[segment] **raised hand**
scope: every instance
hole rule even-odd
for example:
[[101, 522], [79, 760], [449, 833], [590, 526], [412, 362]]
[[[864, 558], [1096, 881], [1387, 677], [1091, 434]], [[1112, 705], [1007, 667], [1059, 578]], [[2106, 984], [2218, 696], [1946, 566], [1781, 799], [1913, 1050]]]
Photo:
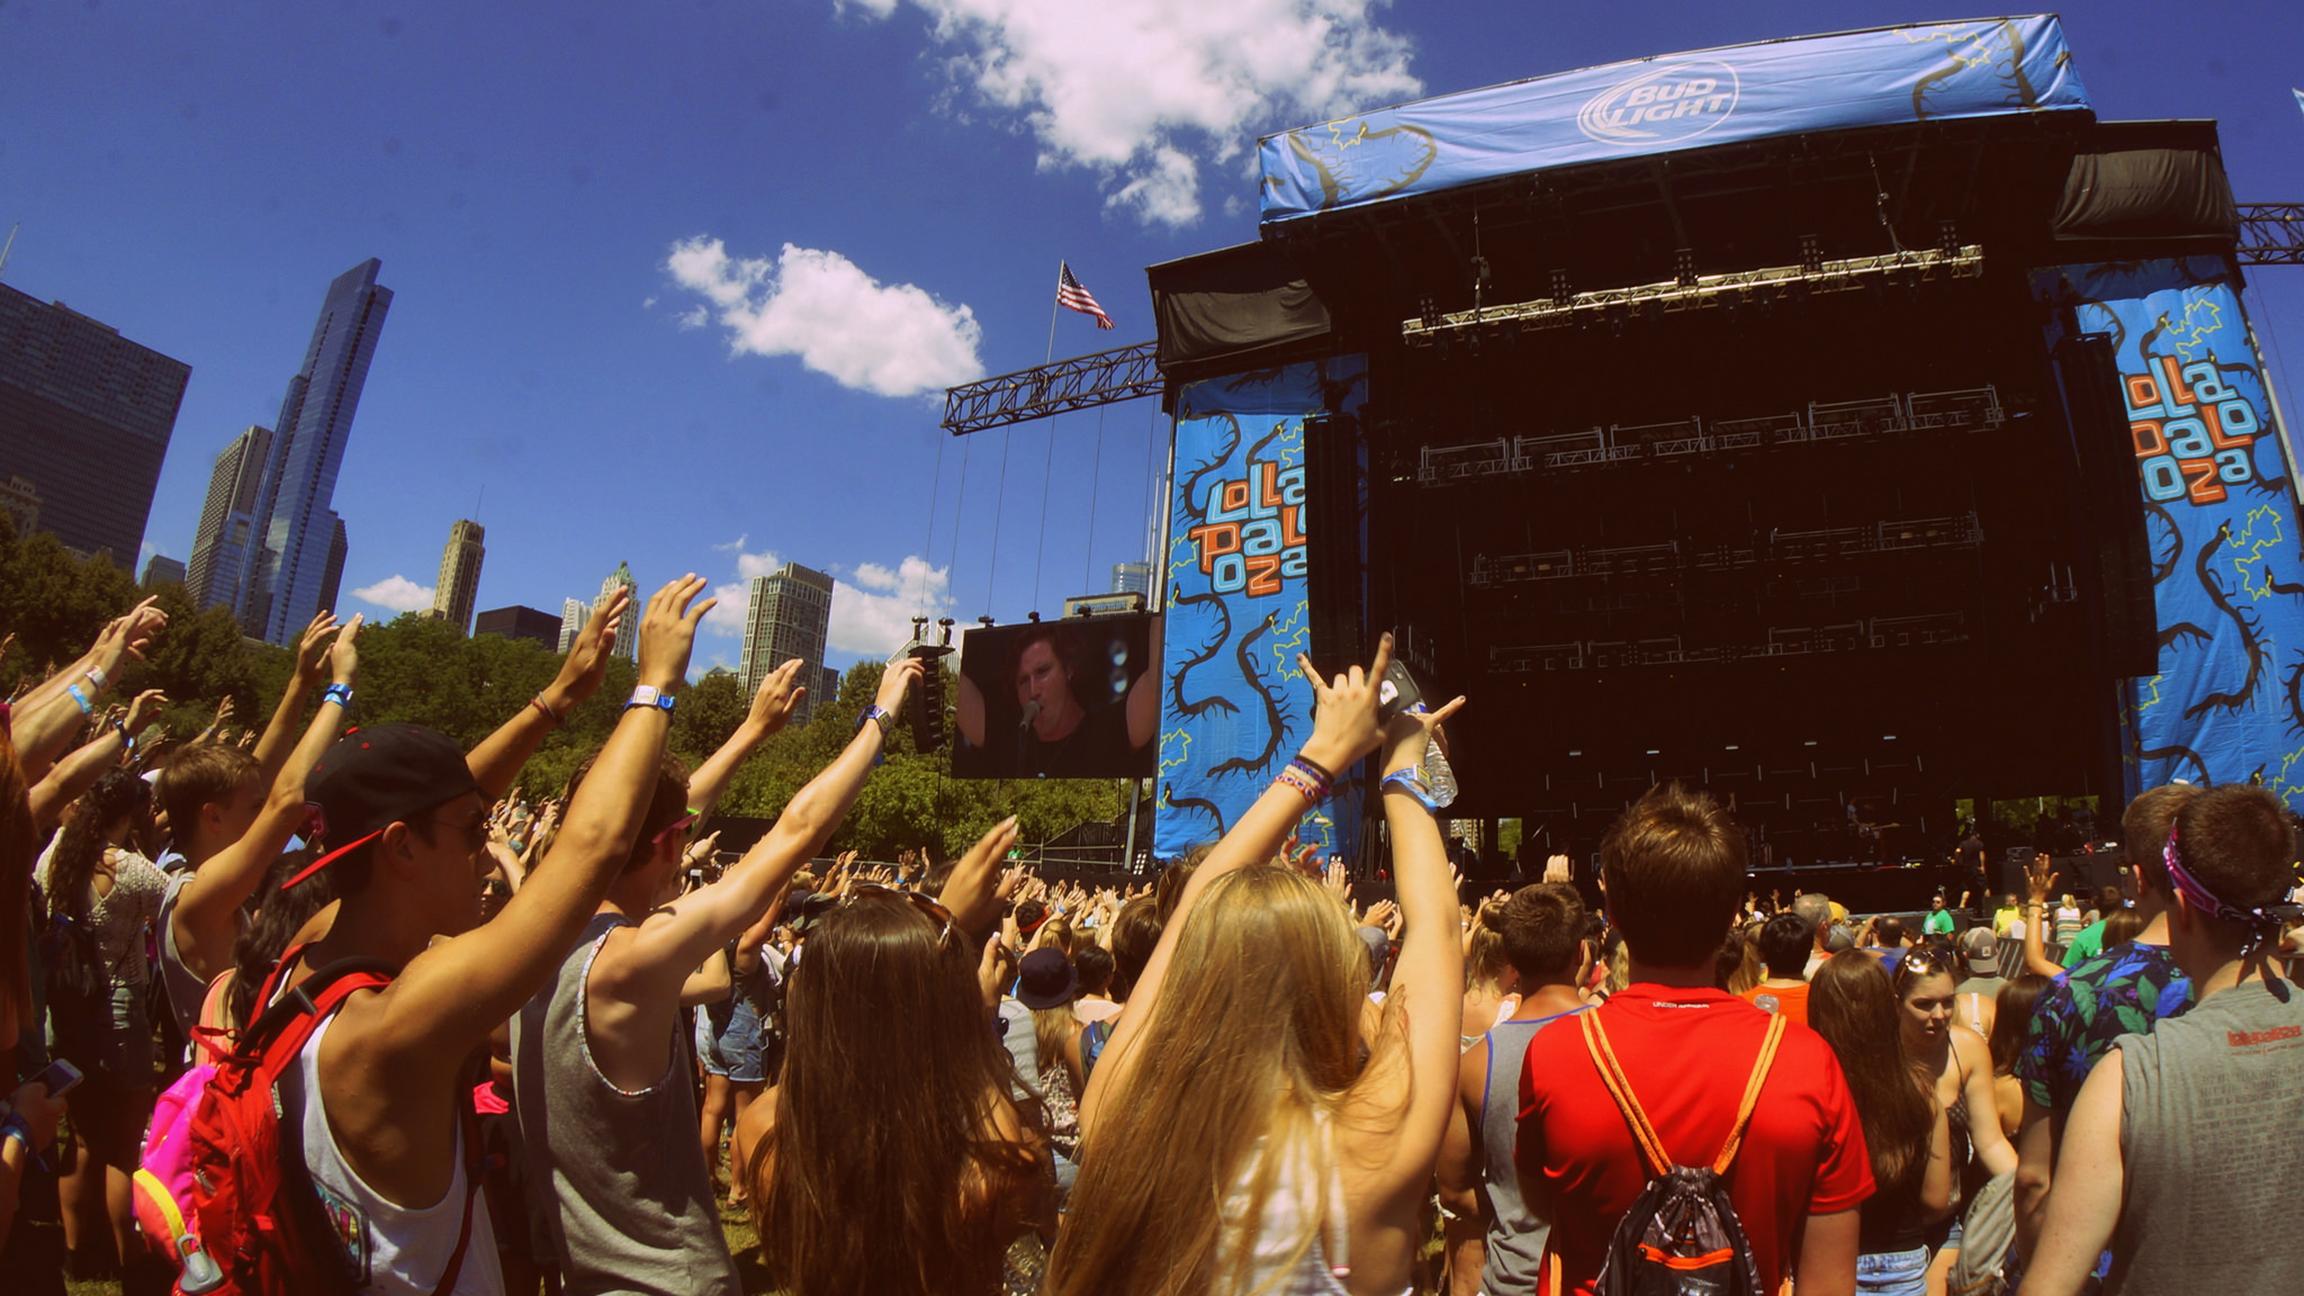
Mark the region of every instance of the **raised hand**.
[[1459, 696], [1434, 711], [1400, 711], [1386, 724], [1383, 735], [1384, 755], [1383, 766], [1386, 773], [1415, 767], [1421, 762], [1430, 743], [1438, 736], [1445, 721], [1464, 706], [1466, 698]]
[[234, 698], [228, 694], [221, 699], [216, 708], [210, 728], [219, 732], [235, 711]]
[[2044, 904], [2055, 891], [2061, 874], [2054, 869], [2052, 857], [2044, 852], [2038, 852], [2025, 869], [2028, 897], [2031, 902]]
[[684, 862], [692, 864], [707, 861], [712, 857], [721, 833], [716, 829], [690, 845], [685, 852]]
[[1390, 900], [1379, 900], [1369, 906], [1364, 918], [1364, 925], [1381, 927], [1390, 930], [1397, 924], [1399, 911], [1396, 903]]
[[1298, 654], [1298, 666], [1312, 686], [1315, 697], [1314, 732], [1303, 748], [1303, 755], [1338, 776], [1376, 749], [1383, 734], [1378, 714], [1380, 683], [1392, 660], [1393, 638], [1388, 632], [1382, 638], [1369, 668], [1355, 666], [1325, 682], [1306, 654]]
[[907, 658], [885, 668], [875, 698], [875, 705], [891, 715], [898, 715], [911, 686], [922, 676], [923, 665], [918, 658]]
[[763, 737], [782, 730], [807, 695], [807, 688], [796, 683], [803, 662], [793, 658], [772, 670], [762, 682], [751, 704], [746, 723], [754, 728]]
[[[332, 612], [323, 611], [315, 615], [301, 634], [294, 655], [296, 681], [305, 688], [315, 687], [327, 678], [331, 662], [331, 651], [339, 625]], [[228, 712], [220, 708], [219, 719]]]
[[1331, 863], [1322, 871], [1322, 888], [1343, 907], [1350, 910], [1352, 901], [1352, 890], [1345, 868], [1339, 863]]
[[166, 695], [161, 689], [148, 689], [138, 694], [128, 709], [125, 725], [126, 733], [132, 737], [143, 730], [167, 703]]
[[143, 599], [128, 613], [109, 622], [99, 636], [94, 649], [95, 665], [107, 673], [116, 668], [124, 656], [142, 661], [152, 638], [169, 623], [166, 613], [154, 606], [156, 600], [154, 596]]
[[712, 597], [698, 598], [707, 589], [707, 582], [691, 572], [659, 589], [648, 603], [639, 632], [639, 682], [665, 692], [676, 691], [684, 682], [698, 624], [718, 602]]
[[1563, 853], [1555, 853], [1548, 857], [1543, 876], [1543, 882], [1567, 884], [1571, 879], [1570, 873], [1571, 865], [1569, 857]]
[[603, 683], [618, 631], [631, 612], [632, 592], [628, 587], [618, 586], [588, 620], [571, 645], [569, 653], [548, 692], [546, 700], [558, 715], [566, 716], [567, 708], [580, 704], [594, 695]]
[[353, 619], [337, 629], [327, 652], [327, 661], [331, 670], [334, 683], [349, 686], [355, 683], [358, 663], [356, 640], [364, 621], [364, 615], [356, 614]]

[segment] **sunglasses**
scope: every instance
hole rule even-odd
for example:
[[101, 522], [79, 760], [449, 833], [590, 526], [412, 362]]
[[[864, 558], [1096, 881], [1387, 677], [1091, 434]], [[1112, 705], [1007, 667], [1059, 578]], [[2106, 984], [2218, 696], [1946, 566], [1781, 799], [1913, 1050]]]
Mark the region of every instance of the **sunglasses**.
[[660, 848], [668, 840], [678, 836], [684, 836], [697, 821], [699, 815], [691, 809], [653, 836], [651, 844]]
[[921, 893], [903, 890], [876, 883], [862, 883], [854, 886], [840, 902], [842, 908], [852, 903], [861, 895], [876, 894], [900, 897], [933, 922], [940, 925], [938, 937], [939, 948], [952, 948], [957, 931], [953, 915], [947, 908], [935, 900]]

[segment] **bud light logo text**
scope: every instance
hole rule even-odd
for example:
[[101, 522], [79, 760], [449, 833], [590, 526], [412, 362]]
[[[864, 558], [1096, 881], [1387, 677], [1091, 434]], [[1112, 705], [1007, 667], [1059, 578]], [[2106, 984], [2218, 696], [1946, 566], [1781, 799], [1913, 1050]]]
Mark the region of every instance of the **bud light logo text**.
[[1737, 105], [1741, 86], [1735, 69], [1718, 60], [1698, 59], [1658, 66], [1617, 84], [1588, 100], [1578, 113], [1578, 126], [1588, 138], [1609, 145], [1653, 147], [1703, 135], [1728, 119]]

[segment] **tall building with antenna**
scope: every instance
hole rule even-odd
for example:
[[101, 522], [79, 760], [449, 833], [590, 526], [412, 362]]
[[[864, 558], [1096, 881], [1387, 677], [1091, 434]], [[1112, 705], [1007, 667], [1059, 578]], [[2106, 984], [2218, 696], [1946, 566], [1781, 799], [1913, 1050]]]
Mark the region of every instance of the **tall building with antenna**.
[[454, 626], [459, 634], [469, 635], [484, 554], [484, 528], [476, 521], [461, 519], [453, 523], [440, 565], [431, 615]]
[[628, 661], [636, 661], [637, 649], [637, 632], [641, 614], [635, 581], [627, 562], [621, 561], [614, 572], [604, 580], [593, 606], [595, 611], [601, 609], [619, 586], [632, 592], [632, 598], [618, 628], [612, 653]]
[[271, 429], [252, 425], [236, 437], [215, 459], [188, 566], [186, 589], [196, 608], [236, 605], [255, 524], [254, 514], [272, 439]]
[[334, 602], [326, 588], [331, 569], [341, 576], [344, 528], [330, 506], [358, 404], [393, 294], [377, 281], [381, 261], [372, 258], [339, 275], [328, 290], [302, 366], [291, 379], [276, 422], [255, 513], [257, 535], [246, 558], [234, 606], [245, 633], [275, 644], [292, 644], [316, 611]]

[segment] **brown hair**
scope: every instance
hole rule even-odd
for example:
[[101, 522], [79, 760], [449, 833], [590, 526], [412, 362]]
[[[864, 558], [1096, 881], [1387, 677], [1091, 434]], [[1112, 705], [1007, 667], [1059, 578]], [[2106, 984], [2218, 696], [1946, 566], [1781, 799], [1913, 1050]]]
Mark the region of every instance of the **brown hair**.
[[[863, 892], [832, 908], [814, 928], [786, 991], [788, 1049], [773, 1100], [775, 1117], [747, 1171], [762, 1256], [778, 1289], [811, 1295], [840, 1292], [992, 1294], [1000, 1288], [1006, 1224], [1013, 1229], [1020, 1200], [1035, 1202], [1047, 1172], [1038, 1154], [998, 1135], [999, 1107], [1011, 1107], [1029, 1145], [1045, 1146], [1046, 1119], [1037, 1101], [1008, 1099], [1017, 1076], [1013, 1061], [986, 1024], [970, 940], [944, 931], [901, 893]], [[892, 1078], [903, 1080], [903, 1101], [881, 1102]]]
[[2283, 902], [2296, 883], [2294, 864], [2297, 856], [2294, 826], [2281, 800], [2262, 787], [2230, 783], [2201, 793], [2184, 805], [2178, 816], [2180, 858], [2186, 871], [2222, 903], [2242, 910]]
[[[1294, 1213], [1300, 1231], [1293, 1237], [1259, 1238], [1255, 1227], [1274, 1195], [1303, 1189], [1290, 1175], [1310, 1161], [1311, 1184], [1323, 1183], [1331, 1167], [1320, 1127], [1324, 1113], [1343, 1113], [1367, 1062], [1360, 1025], [1369, 985], [1368, 959], [1343, 910], [1314, 882], [1288, 867], [1257, 863], [1211, 883], [1178, 932], [1171, 965], [1190, 973], [1172, 978], [1129, 1046], [1141, 1064], [1112, 1077], [1121, 1087], [1102, 1097], [1098, 1120], [1086, 1132], [1067, 1222], [1051, 1258], [1045, 1291], [1052, 1296], [1142, 1296], [1244, 1290], [1259, 1258], [1286, 1257], [1283, 1270], [1307, 1256], [1326, 1220], [1315, 1205]], [[1366, 1043], [1380, 1053], [1403, 1040], [1398, 1010], [1391, 1010], [1380, 1038]], [[1249, 1222], [1228, 1248], [1226, 1223]], [[1370, 1120], [1397, 1120], [1397, 1111], [1367, 1114]], [[1226, 1201], [1237, 1184], [1245, 1201]]]
[[1503, 959], [1519, 973], [1522, 993], [1528, 993], [1544, 981], [1565, 981], [1575, 976], [1579, 965], [1586, 914], [1584, 904], [1573, 887], [1559, 882], [1522, 887], [1488, 915], [1498, 936]]
[[1110, 938], [1114, 968], [1112, 998], [1123, 1001], [1128, 998], [1156, 948], [1164, 929], [1165, 919], [1163, 911], [1154, 897], [1147, 895], [1134, 898], [1123, 904], [1113, 922]]
[[179, 749], [162, 768], [152, 789], [160, 809], [167, 815], [168, 827], [178, 850], [183, 850], [190, 840], [204, 805], [228, 802], [244, 782], [259, 775], [259, 766], [252, 755], [236, 747], [202, 743]]
[[1738, 910], [1745, 885], [1746, 845], [1741, 831], [1710, 795], [1685, 790], [1676, 782], [1652, 788], [1618, 818], [1601, 841], [1601, 858], [1610, 919], [1622, 932], [1633, 957], [1647, 964], [1669, 967], [1703, 966], [1713, 959]]
[[2051, 978], [2036, 973], [2026, 972], [2006, 982], [1996, 997], [1994, 1020], [1988, 1043], [1995, 1076], [2010, 1074], [2028, 1041], [2030, 1028], [2038, 998], [2052, 983]]
[[2169, 893], [2169, 884], [2162, 858], [2162, 851], [2179, 813], [2202, 790], [2192, 785], [2172, 784], [2146, 790], [2129, 803], [2122, 816], [2123, 854], [2128, 864], [2136, 871], [2139, 889], [2156, 891], [2164, 897]]
[[1907, 1054], [1900, 1026], [1897, 999], [1887, 974], [1873, 958], [1859, 951], [1842, 951], [1822, 964], [1813, 978], [1808, 1007], [1809, 1022], [1837, 1054], [1861, 1124], [1880, 1201], [1915, 1197], [1928, 1163], [1935, 1113], [1929, 1078]]
[[2104, 919], [2104, 928], [2099, 945], [2099, 951], [2109, 950], [2119, 945], [2132, 942], [2148, 924], [2140, 911], [2128, 908], [2115, 908]]

